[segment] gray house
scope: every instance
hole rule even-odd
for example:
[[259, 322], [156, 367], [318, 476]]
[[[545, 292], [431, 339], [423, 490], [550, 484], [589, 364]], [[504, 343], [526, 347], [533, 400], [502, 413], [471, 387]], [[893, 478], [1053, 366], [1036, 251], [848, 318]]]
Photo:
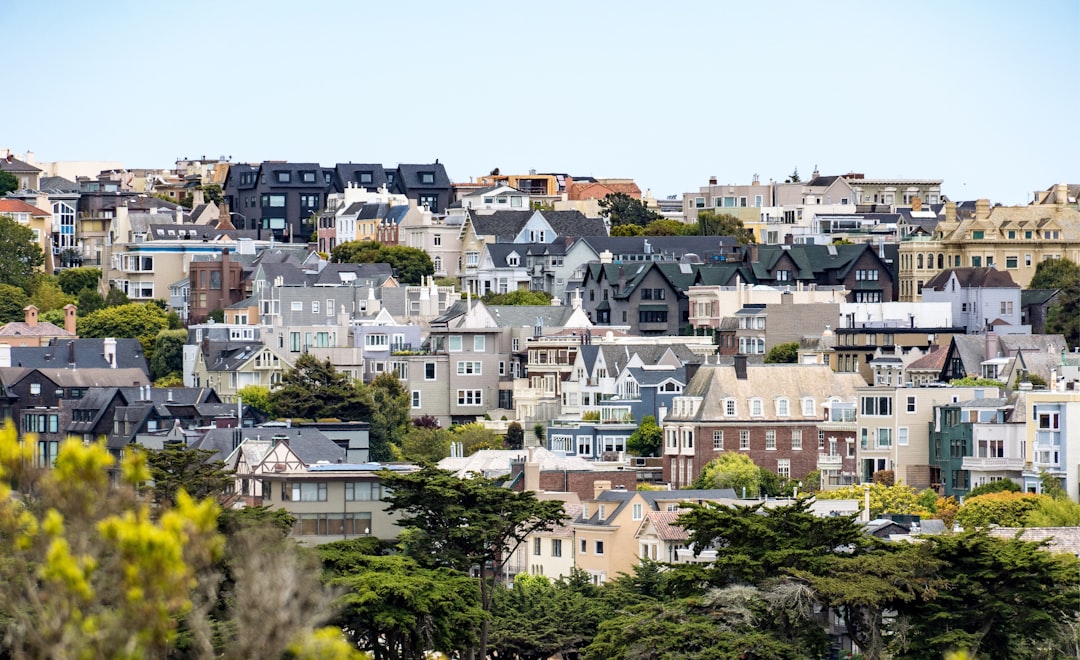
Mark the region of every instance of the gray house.
[[1008, 272], [991, 267], [968, 267], [946, 269], [937, 274], [923, 286], [923, 302], [950, 302], [955, 326], [965, 326], [969, 334], [982, 334], [989, 325], [1022, 326], [1021, 289]]

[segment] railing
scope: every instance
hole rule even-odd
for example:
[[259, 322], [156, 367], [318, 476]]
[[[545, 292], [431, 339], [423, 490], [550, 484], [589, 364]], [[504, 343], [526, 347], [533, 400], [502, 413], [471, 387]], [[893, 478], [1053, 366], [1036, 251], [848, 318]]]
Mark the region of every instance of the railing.
[[963, 457], [961, 470], [989, 471], [990, 470], [1002, 470], [1019, 471], [1024, 469], [1026, 464], [1025, 459], [1021, 458], [1005, 457]]
[[843, 463], [843, 456], [836, 454], [838, 455], [818, 454], [817, 464], [818, 470], [825, 469], [838, 469], [842, 467]]

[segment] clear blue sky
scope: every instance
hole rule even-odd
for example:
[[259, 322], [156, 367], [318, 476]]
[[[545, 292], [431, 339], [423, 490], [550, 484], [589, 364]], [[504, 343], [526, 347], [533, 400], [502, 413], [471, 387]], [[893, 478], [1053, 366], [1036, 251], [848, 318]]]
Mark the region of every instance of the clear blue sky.
[[601, 177], [631, 177], [658, 197], [696, 189], [714, 175], [723, 183], [749, 183], [753, 174], [783, 180], [796, 166], [805, 179], [817, 165], [824, 175], [860, 171], [870, 177], [940, 178], [951, 199], [987, 198], [1007, 204], [1027, 202], [1031, 192], [1061, 181], [1080, 184], [1080, 1], [728, 2], [408, 2], [232, 1], [139, 2], [60, 0], [4, 4], [0, 11], [8, 56], [6, 100], [0, 109], [0, 147], [34, 151], [39, 160], [119, 160], [129, 167], [172, 167], [175, 158], [226, 155], [240, 161], [430, 162], [438, 158], [457, 182], [490, 172], [554, 171]]

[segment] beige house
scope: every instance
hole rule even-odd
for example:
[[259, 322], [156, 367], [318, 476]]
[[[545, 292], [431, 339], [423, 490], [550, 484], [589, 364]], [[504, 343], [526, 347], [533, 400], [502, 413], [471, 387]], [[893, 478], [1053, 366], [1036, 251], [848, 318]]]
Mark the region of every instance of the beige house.
[[954, 203], [946, 203], [944, 217], [938, 224], [933, 236], [911, 236], [899, 245], [900, 301], [920, 301], [923, 286], [940, 272], [948, 268], [971, 267], [993, 267], [1006, 270], [1022, 288], [1027, 288], [1040, 262], [1049, 259], [1066, 258], [1080, 263], [1080, 213], [1075, 204], [1071, 204], [1067, 184], [1058, 184], [1053, 195], [1042, 196], [1038, 202], [1025, 206], [991, 206], [989, 200], [977, 200], [973, 218], [959, 218]]
[[299, 543], [316, 544], [369, 536], [384, 540], [396, 539], [400, 530], [396, 524], [397, 516], [386, 512], [387, 505], [381, 501], [384, 492], [380, 476], [382, 470], [413, 472], [416, 466], [370, 464], [319, 464], [293, 471], [286, 466], [283, 470], [262, 474], [259, 478], [262, 484], [263, 503], [273, 509], [284, 509], [297, 518], [292, 535]]
[[[574, 531], [572, 524], [568, 522], [548, 530], [530, 535], [523, 545], [525, 549], [525, 570], [534, 575], [543, 575], [555, 580], [570, 576], [575, 566]], [[581, 503], [566, 502], [564, 509], [569, 521], [575, 520], [581, 516]]]
[[594, 498], [582, 503], [582, 515], [573, 521], [575, 563], [576, 567], [590, 574], [594, 583], [599, 585], [623, 573], [629, 573], [639, 561], [642, 551], [638, 536], [649, 512], [676, 512], [690, 502], [708, 501], [729, 504], [737, 503], [735, 491], [728, 489], [708, 490], [635, 491], [605, 490], [598, 492]]

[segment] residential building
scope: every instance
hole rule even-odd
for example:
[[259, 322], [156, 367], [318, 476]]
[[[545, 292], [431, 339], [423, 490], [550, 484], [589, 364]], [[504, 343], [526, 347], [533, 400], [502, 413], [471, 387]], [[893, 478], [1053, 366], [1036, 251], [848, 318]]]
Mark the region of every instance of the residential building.
[[1018, 486], [1023, 485], [1022, 474], [1026, 467], [1025, 444], [1025, 426], [1012, 419], [1017, 395], [1009, 398], [981, 398], [934, 406], [930, 443], [931, 484], [943, 495], [961, 498], [977, 486], [1004, 479], [1014, 480]]
[[966, 327], [969, 334], [980, 334], [993, 324], [1003, 323], [1010, 326], [1022, 326], [1021, 289], [1013, 280], [1009, 272], [986, 267], [978, 268], [963, 267], [943, 270], [926, 282], [921, 299], [925, 302], [947, 302], [951, 304], [954, 325]]
[[463, 191], [451, 208], [486, 210], [528, 210], [532, 208], [530, 195], [505, 184], [500, 184], [476, 189]]
[[[700, 263], [692, 263], [689, 257], [684, 257], [681, 263], [661, 262], [647, 262], [634, 264], [594, 263], [588, 265], [581, 285], [582, 307], [597, 326], [614, 326], [625, 328], [632, 334], [645, 335], [676, 335], [685, 334], [689, 319], [689, 300], [686, 293], [704, 266]], [[718, 265], [708, 267], [730, 271], [734, 277], [734, 267]]]
[[914, 236], [900, 244], [900, 300], [920, 300], [923, 285], [945, 268], [972, 267], [994, 267], [1008, 271], [1016, 283], [1027, 288], [1040, 261], [1063, 257], [1080, 263], [1080, 209], [1069, 202], [1068, 187], [1064, 184], [1058, 184], [1053, 195], [1026, 206], [991, 206], [988, 199], [976, 200], [973, 217], [962, 217], [954, 203], [946, 203], [943, 217], [936, 227], [933, 236]]
[[886, 246], [880, 245], [876, 247], [865, 243], [850, 245], [808, 245], [748, 246], [744, 263], [750, 273], [750, 282], [775, 286], [792, 286], [796, 284], [823, 286], [843, 286], [849, 293], [847, 302], [881, 303], [896, 300], [895, 273], [892, 259], [888, 256]]
[[[0, 345], [13, 346], [49, 346], [54, 340], [72, 339], [76, 338], [77, 307], [70, 303], [64, 307], [65, 316], [64, 327], [61, 328], [50, 322], [38, 320], [38, 308], [32, 304], [24, 308], [24, 322], [10, 322], [0, 327]], [[8, 364], [0, 366], [12, 366], [9, 359]]]
[[[794, 304], [795, 292], [786, 291], [781, 294], [779, 304], [748, 304], [734, 313], [715, 333], [719, 353], [723, 355], [746, 354], [765, 354], [779, 344], [798, 342], [805, 336], [820, 334], [836, 321], [840, 307], [839, 303]], [[701, 318], [692, 316], [691, 323]]]
[[1055, 369], [1066, 362], [1067, 343], [1063, 335], [1003, 335], [996, 332], [1004, 326], [998, 326], [980, 336], [960, 335], [954, 336], [948, 346], [938, 379], [943, 382], [967, 377], [996, 379], [1015, 388], [1028, 374], [1037, 375], [1045, 382], [1049, 382]]
[[463, 271], [463, 259], [461, 231], [465, 216], [461, 215], [437, 215], [421, 209], [410, 209], [399, 225], [399, 244], [423, 250], [431, 257], [434, 267], [434, 277], [439, 278], [459, 278]]
[[291, 536], [300, 543], [312, 545], [361, 537], [372, 537], [382, 540], [396, 540], [400, 529], [396, 524], [398, 516], [387, 512], [387, 505], [381, 501], [384, 491], [380, 474], [385, 470], [396, 472], [408, 472], [416, 470], [416, 466], [372, 463], [354, 464], [343, 463], [312, 465], [302, 468], [262, 473], [257, 476], [262, 483], [262, 502], [272, 509], [285, 509], [296, 519]]
[[33, 241], [41, 248], [44, 259], [42, 270], [47, 273], [52, 273], [54, 268], [52, 239], [53, 227], [53, 218], [50, 212], [21, 200], [13, 198], [0, 198], [0, 216], [7, 216], [17, 223], [30, 229], [33, 234]]
[[935, 418], [935, 407], [980, 399], [999, 397], [999, 388], [949, 387], [912, 387], [875, 384], [857, 389], [858, 401], [857, 417], [859, 474], [857, 480], [864, 483], [872, 480], [874, 473], [885, 470], [893, 471], [896, 481], [905, 483], [919, 490], [943, 483], [940, 467], [931, 462], [929, 432], [941, 421]]
[[[835, 373], [825, 365], [797, 364], [764, 364], [749, 361], [746, 356], [735, 356], [730, 363], [701, 366], [680, 396], [675, 396], [672, 408], [663, 419], [664, 439], [665, 479], [676, 488], [692, 483], [708, 461], [727, 451], [744, 453], [758, 465], [783, 477], [797, 480], [818, 469], [818, 458], [834, 441], [838, 449], [851, 440], [854, 430], [842, 415], [837, 419], [829, 410], [852, 406], [856, 400], [856, 389], [866, 383], [857, 373]], [[827, 432], [821, 426], [827, 422], [841, 425]]]
[[833, 351], [829, 362], [834, 370], [841, 373], [857, 373], [867, 382], [874, 382], [873, 361], [883, 357], [896, 357], [904, 364], [922, 357], [934, 343], [945, 344], [957, 335], [964, 335], [964, 329], [953, 327], [912, 327], [908, 325], [878, 324], [865, 324], [858, 327], [842, 327], [833, 330]]
[[0, 171], [9, 173], [15, 177], [20, 189], [39, 190], [39, 178], [43, 171], [33, 164], [34, 158], [33, 152], [26, 152], [24, 159], [16, 158], [10, 149], [4, 148], [0, 157]]
[[[800, 283], [784, 286], [755, 285], [741, 276], [745, 269], [733, 285], [706, 284], [695, 284], [688, 289], [690, 323], [696, 331], [714, 332], [720, 330], [724, 319], [732, 318], [739, 310], [749, 307], [759, 307], [763, 309], [784, 303], [790, 297], [790, 304], [798, 310], [820, 307], [832, 308], [847, 300], [848, 291], [841, 286], [804, 286]], [[803, 335], [813, 334], [809, 327]], [[835, 328], [837, 324], [835, 318], [830, 322]]]
[[331, 192], [334, 179], [334, 170], [315, 163], [291, 163], [279, 161], [266, 161], [260, 164], [234, 164], [230, 166], [223, 188], [224, 199], [239, 221], [233, 221], [238, 229], [251, 229], [277, 241], [306, 243], [316, 231], [316, 219], [326, 203], [326, 195]]

